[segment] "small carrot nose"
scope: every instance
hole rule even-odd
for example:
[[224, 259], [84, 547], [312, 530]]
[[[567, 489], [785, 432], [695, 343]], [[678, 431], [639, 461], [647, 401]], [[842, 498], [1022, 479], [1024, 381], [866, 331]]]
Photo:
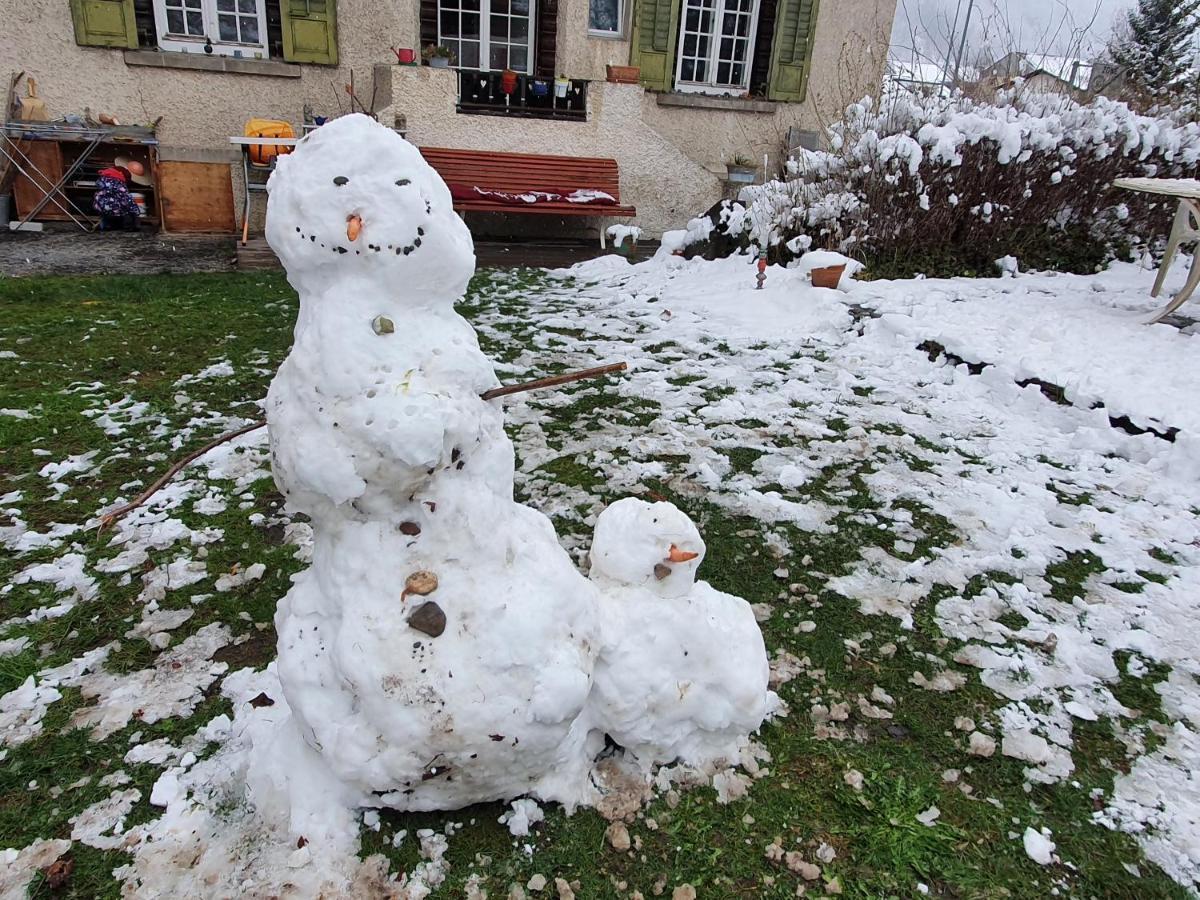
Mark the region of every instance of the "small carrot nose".
[[356, 214], [352, 214], [347, 219], [347, 227], [346, 232], [348, 240], [352, 242], [358, 238], [362, 227], [362, 221], [360, 216]]
[[681, 550], [675, 545], [671, 544], [667, 559], [672, 562], [677, 563], [689, 561], [698, 557], [700, 553]]

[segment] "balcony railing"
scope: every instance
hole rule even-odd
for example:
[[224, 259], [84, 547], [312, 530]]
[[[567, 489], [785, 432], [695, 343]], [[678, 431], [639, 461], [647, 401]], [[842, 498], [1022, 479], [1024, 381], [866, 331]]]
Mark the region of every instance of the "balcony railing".
[[572, 120], [586, 120], [588, 80], [570, 79], [564, 96], [557, 96], [555, 79], [518, 74], [512, 94], [506, 94], [502, 87], [502, 72], [485, 72], [459, 69], [459, 88], [457, 108], [458, 113]]

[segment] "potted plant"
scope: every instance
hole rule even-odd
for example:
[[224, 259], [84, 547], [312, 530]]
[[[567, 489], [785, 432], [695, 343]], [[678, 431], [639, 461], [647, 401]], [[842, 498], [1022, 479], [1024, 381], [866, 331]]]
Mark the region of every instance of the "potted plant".
[[845, 271], [849, 268], [851, 276], [861, 265], [850, 258], [838, 252], [825, 250], [812, 250], [803, 254], [795, 263], [795, 267], [808, 272], [813, 287], [837, 289]]
[[570, 83], [569, 79], [561, 75], [555, 78], [555, 94], [556, 98], [565, 98], [570, 87]]
[[755, 182], [757, 171], [753, 160], [743, 155], [739, 154], [726, 164], [727, 170], [727, 178], [729, 182], [749, 184]]
[[614, 224], [607, 227], [606, 232], [608, 237], [612, 239], [617, 253], [622, 256], [631, 257], [636, 253], [637, 243], [642, 233], [642, 229], [636, 226], [621, 224]]
[[422, 57], [431, 67], [440, 68], [447, 68], [455, 63], [456, 60], [455, 55], [451, 49], [442, 45], [434, 45], [430, 44], [425, 47], [422, 53]]
[[518, 76], [516, 70], [506, 69], [501, 73], [501, 90], [506, 95], [512, 95], [515, 91], [517, 86]]

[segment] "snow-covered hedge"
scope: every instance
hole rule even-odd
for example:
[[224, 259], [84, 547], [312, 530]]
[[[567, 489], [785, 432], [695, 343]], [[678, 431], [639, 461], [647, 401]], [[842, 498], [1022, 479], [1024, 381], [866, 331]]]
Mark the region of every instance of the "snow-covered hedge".
[[1083, 106], [1059, 97], [1012, 96], [990, 106], [965, 97], [916, 97], [902, 93], [878, 109], [869, 98], [847, 107], [844, 119], [829, 129], [829, 151], [805, 151], [788, 162], [788, 178], [743, 190], [740, 201], [715, 212], [714, 242], [750, 242], [787, 258], [811, 246], [833, 248], [867, 259], [878, 270], [894, 272], [990, 265], [991, 260], [1010, 254], [1035, 265], [1087, 269], [1130, 246], [1149, 246], [1166, 234], [1174, 204], [1165, 198], [1113, 189], [1110, 182], [1120, 176], [1195, 177], [1200, 171], [1200, 124], [1181, 115], [1154, 117], [1137, 114], [1123, 103], [1101, 98]]

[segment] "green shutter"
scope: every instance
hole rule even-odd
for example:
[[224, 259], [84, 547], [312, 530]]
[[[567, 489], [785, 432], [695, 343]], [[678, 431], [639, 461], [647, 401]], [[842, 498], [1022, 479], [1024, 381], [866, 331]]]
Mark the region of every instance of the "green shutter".
[[136, 48], [138, 44], [133, 0], [70, 0], [70, 7], [77, 44], [85, 46]]
[[802, 101], [805, 97], [811, 61], [814, 29], [817, 16], [817, 0], [778, 0], [770, 66], [768, 97], [780, 101]]
[[675, 67], [675, 58], [674, 54], [680, 14], [680, 0], [636, 0], [631, 55], [631, 65], [640, 66], [640, 82], [647, 88], [665, 91], [671, 89]]
[[281, 0], [280, 4], [283, 36], [284, 59], [291, 62], [337, 65], [336, 9], [334, 0]]

